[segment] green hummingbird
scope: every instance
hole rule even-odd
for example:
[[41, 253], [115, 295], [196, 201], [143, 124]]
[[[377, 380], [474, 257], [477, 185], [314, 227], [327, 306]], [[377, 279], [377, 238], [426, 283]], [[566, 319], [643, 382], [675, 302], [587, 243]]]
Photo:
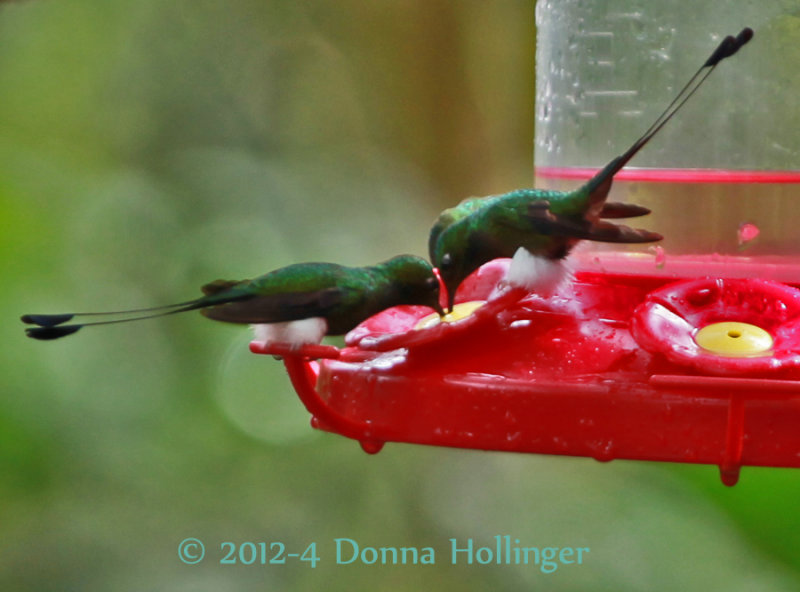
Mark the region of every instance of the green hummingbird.
[[607, 222], [603, 218], [628, 218], [650, 213], [646, 208], [630, 204], [606, 202], [613, 178], [652, 138], [687, 101], [722, 60], [732, 56], [753, 37], [753, 29], [745, 28], [736, 36], [727, 36], [651, 126], [626, 152], [612, 160], [582, 187], [570, 192], [534, 189], [519, 189], [509, 193], [481, 198], [469, 198], [440, 214], [429, 235], [429, 251], [432, 262], [438, 268], [448, 294], [448, 307], [452, 310], [456, 288], [470, 274], [483, 264], [493, 259], [514, 256], [520, 248], [528, 252], [512, 261], [527, 268], [511, 272], [518, 284], [536, 291], [540, 285], [539, 278], [544, 273], [544, 283], [558, 283], [556, 268], [564, 268], [560, 264], [577, 242], [584, 240], [618, 243], [643, 243], [661, 240], [662, 236], [656, 233]]
[[[38, 325], [26, 329], [27, 336], [42, 340], [52, 340], [74, 333], [84, 327], [120, 323], [159, 317], [199, 309], [204, 316], [219, 321], [254, 325], [256, 340], [268, 343], [280, 342], [295, 347], [310, 343], [319, 343], [324, 336], [345, 334], [367, 318], [385, 309], [401, 304], [429, 306], [444, 315], [439, 300], [439, 282], [430, 264], [422, 258], [410, 255], [401, 255], [373, 266], [363, 267], [348, 267], [331, 263], [305, 263], [289, 265], [251, 280], [234, 281], [217, 280], [202, 287], [203, 296], [197, 299], [165, 306], [104, 313], [38, 314], [25, 315], [20, 319], [27, 324]], [[111, 317], [103, 320], [79, 324], [66, 324], [75, 317], [98, 317]]]

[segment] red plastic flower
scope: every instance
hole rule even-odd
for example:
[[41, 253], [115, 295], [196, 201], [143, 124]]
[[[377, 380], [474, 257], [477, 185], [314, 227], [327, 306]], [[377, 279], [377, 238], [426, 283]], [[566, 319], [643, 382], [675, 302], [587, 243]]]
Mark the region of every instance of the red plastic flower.
[[[800, 368], [800, 290], [780, 283], [756, 279], [699, 279], [670, 284], [650, 293], [634, 313], [632, 332], [638, 343], [652, 353], [662, 354], [673, 363], [692, 367], [704, 373], [722, 375], [743, 375], [772, 373]], [[708, 344], [703, 338], [708, 332], [718, 332], [723, 331], [721, 338]], [[754, 346], [742, 342], [755, 334]]]
[[467, 278], [459, 288], [455, 299], [456, 305], [471, 301], [489, 301], [478, 308], [473, 313], [458, 321], [436, 323], [427, 328], [418, 328], [419, 323], [431, 314], [431, 308], [419, 306], [400, 306], [389, 309], [368, 319], [348, 334], [346, 340], [347, 347], [358, 347], [365, 350], [378, 351], [386, 351], [431, 343], [459, 335], [475, 326], [495, 318], [511, 304], [526, 295], [526, 291], [517, 289], [508, 291], [490, 300], [490, 296], [504, 277], [509, 264], [508, 259], [499, 259], [486, 264]]

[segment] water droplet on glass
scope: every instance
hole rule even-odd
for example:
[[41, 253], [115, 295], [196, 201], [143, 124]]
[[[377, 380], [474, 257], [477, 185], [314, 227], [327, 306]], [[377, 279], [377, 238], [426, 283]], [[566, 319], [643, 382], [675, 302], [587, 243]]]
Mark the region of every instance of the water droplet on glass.
[[656, 269], [661, 269], [665, 266], [666, 262], [666, 254], [664, 249], [660, 246], [649, 247], [650, 252], [654, 253], [654, 259]]
[[740, 223], [737, 233], [737, 236], [739, 248], [745, 248], [752, 241], [757, 238], [760, 233], [760, 229], [754, 223]]

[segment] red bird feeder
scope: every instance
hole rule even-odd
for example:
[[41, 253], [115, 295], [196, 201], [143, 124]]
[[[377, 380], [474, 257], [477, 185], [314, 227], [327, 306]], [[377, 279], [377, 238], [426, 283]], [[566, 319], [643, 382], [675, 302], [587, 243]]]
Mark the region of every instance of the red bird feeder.
[[594, 457], [598, 460], [627, 459], [718, 464], [724, 484], [735, 485], [742, 465], [800, 467], [800, 290], [788, 284], [757, 279], [728, 279], [748, 271], [729, 262], [671, 261], [671, 269], [717, 271], [717, 278], [682, 278], [658, 272], [651, 258], [608, 254], [605, 259], [579, 260], [574, 280], [548, 300], [513, 289], [487, 301], [506, 271], [509, 260], [497, 260], [482, 267], [461, 286], [455, 302], [476, 310], [461, 320], [424, 326], [431, 309], [410, 306], [392, 308], [367, 320], [347, 336], [345, 349], [312, 345], [295, 352], [250, 344], [254, 353], [282, 354], [293, 385], [313, 418], [312, 426], [358, 440], [366, 451], [375, 453], [388, 441], [478, 449]]
[[[388, 441], [491, 450], [593, 457], [598, 460], [630, 459], [719, 465], [724, 484], [735, 485], [742, 465], [800, 468], [800, 253], [797, 248], [797, 190], [800, 186], [795, 139], [793, 90], [790, 63], [775, 62], [770, 47], [791, 46], [793, 35], [785, 8], [775, 6], [748, 24], [760, 32], [746, 51], [720, 66], [720, 72], [672, 124], [673, 136], [662, 135], [637, 154], [634, 166], [617, 172], [608, 200], [639, 204], [653, 211], [643, 225], [666, 238], [650, 252], [585, 250], [571, 255], [575, 278], [550, 298], [498, 289], [509, 261], [488, 262], [461, 285], [456, 298], [460, 320], [432, 322], [425, 307], [397, 307], [371, 317], [347, 336], [345, 348], [311, 347], [283, 354], [288, 372], [316, 427], [357, 439], [368, 452], [376, 452]], [[535, 188], [569, 191], [582, 185], [648, 127], [670, 96], [688, 76], [684, 65], [707, 55], [711, 31], [738, 30], [738, 24], [720, 24], [720, 13], [698, 11], [696, 18], [661, 10], [611, 11], [602, 3], [550, 3], [537, 4], [537, 103]], [[659, 22], [659, 27], [630, 26], [635, 13], [636, 23]], [[255, 353], [282, 353], [253, 344]], [[637, 55], [650, 56], [633, 67]]]

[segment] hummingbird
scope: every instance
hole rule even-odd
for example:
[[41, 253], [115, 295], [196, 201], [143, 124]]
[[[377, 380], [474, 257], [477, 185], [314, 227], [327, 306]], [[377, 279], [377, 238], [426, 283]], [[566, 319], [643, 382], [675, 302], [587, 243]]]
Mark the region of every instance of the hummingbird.
[[452, 310], [456, 288], [469, 275], [484, 263], [496, 258], [513, 257], [508, 282], [537, 291], [543, 284], [555, 285], [567, 274], [562, 262], [573, 247], [581, 240], [617, 243], [643, 243], [661, 240], [662, 236], [654, 232], [611, 223], [604, 219], [627, 218], [645, 215], [650, 210], [633, 204], [606, 202], [613, 178], [662, 128], [697, 90], [718, 64], [724, 59], [732, 56], [754, 36], [751, 28], [744, 28], [738, 35], [725, 37], [713, 52], [657, 119], [627, 151], [612, 160], [583, 186], [570, 192], [526, 188], [495, 196], [469, 198], [440, 214], [429, 234], [429, 253], [434, 266], [438, 268], [447, 293], [448, 308]]
[[[20, 317], [24, 323], [37, 326], [25, 329], [28, 336], [40, 340], [52, 340], [72, 334], [84, 327], [112, 324], [148, 319], [199, 309], [204, 316], [213, 320], [253, 325], [257, 341], [286, 343], [295, 348], [311, 343], [318, 344], [325, 335], [342, 335], [354, 328], [364, 320], [385, 309], [401, 304], [429, 306], [444, 315], [439, 300], [439, 282], [429, 262], [417, 256], [401, 255], [373, 266], [349, 267], [331, 263], [300, 263], [277, 269], [254, 279], [241, 281], [217, 280], [202, 287], [203, 297], [166, 306], [102, 313], [30, 314]], [[76, 317], [101, 317], [111, 318], [76, 324], [64, 324]]]

